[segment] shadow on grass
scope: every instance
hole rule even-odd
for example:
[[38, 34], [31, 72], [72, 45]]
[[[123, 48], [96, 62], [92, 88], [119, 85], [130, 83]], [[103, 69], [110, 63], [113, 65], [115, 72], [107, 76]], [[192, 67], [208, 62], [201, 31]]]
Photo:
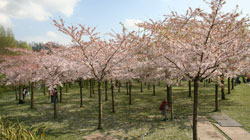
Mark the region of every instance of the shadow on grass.
[[[112, 108], [111, 105], [110, 88], [108, 91], [109, 101], [103, 101], [103, 130], [97, 130], [98, 118], [98, 107], [97, 92], [96, 90], [93, 98], [89, 98], [89, 89], [83, 88], [83, 108], [78, 107], [80, 103], [79, 94], [79, 90], [77, 85], [72, 85], [72, 89], [69, 89], [69, 93], [63, 93], [63, 102], [57, 104], [57, 109], [58, 119], [54, 120], [53, 117], [53, 104], [50, 104], [50, 100], [47, 95], [45, 96], [40, 92], [35, 92], [35, 109], [31, 110], [30, 107], [30, 102], [28, 98], [26, 103], [22, 105], [18, 105], [13, 92], [8, 93], [5, 95], [0, 95], [0, 115], [11, 120], [18, 120], [28, 126], [39, 126], [43, 128], [47, 127], [45, 133], [49, 138], [47, 139], [68, 139], [68, 137], [79, 139], [80, 137], [88, 135], [92, 133], [104, 133], [108, 135], [111, 135], [119, 139], [139, 139], [146, 132], [150, 135], [152, 135], [159, 131], [162, 131], [166, 129], [177, 129], [177, 135], [188, 135], [181, 130], [187, 130], [187, 132], [191, 133], [190, 123], [187, 116], [192, 116], [193, 102], [193, 98], [188, 98], [188, 90], [187, 86], [183, 87], [173, 87], [173, 103], [174, 121], [164, 122], [161, 121], [162, 117], [159, 108], [162, 100], [166, 98], [166, 89], [165, 84], [162, 83], [160, 87], [156, 86], [156, 96], [152, 96], [152, 85], [150, 90], [147, 90], [147, 86], [143, 84], [144, 88], [143, 93], [140, 92], [140, 84], [135, 83], [132, 90], [132, 105], [128, 105], [129, 97], [126, 93], [125, 85], [123, 85], [119, 94], [115, 88], [115, 103], [116, 113], [111, 113]], [[209, 116], [214, 109], [214, 85], [209, 85], [204, 88], [201, 84], [199, 91], [199, 115], [205, 116]], [[240, 104], [231, 99], [219, 102], [224, 106], [236, 106]]]

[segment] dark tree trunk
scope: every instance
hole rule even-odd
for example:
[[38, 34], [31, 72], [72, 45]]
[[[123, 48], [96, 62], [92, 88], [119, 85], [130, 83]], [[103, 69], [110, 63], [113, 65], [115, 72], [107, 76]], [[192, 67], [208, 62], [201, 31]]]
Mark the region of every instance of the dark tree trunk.
[[129, 83], [129, 103], [131, 106], [132, 102], [132, 94], [131, 89], [132, 91], [132, 84], [130, 80]]
[[198, 140], [197, 133], [198, 133], [197, 130], [197, 123], [198, 109], [198, 88], [199, 86], [198, 79], [195, 79], [194, 82], [194, 97], [193, 112], [193, 140]]
[[155, 83], [153, 83], [153, 96], [156, 96], [155, 89]]
[[141, 81], [140, 92], [143, 92], [143, 83]]
[[188, 97], [192, 97], [191, 86], [191, 80], [188, 81], [189, 87], [189, 93]]
[[172, 91], [172, 86], [167, 85], [167, 98], [168, 104], [170, 108], [170, 116], [171, 120], [175, 119], [173, 117], [173, 104]]
[[65, 83], [66, 87], [66, 93], [68, 93], [68, 83], [67, 82]]
[[22, 93], [21, 84], [20, 86], [19, 84], [19, 103], [22, 99], [21, 100]]
[[232, 90], [234, 90], [234, 78], [232, 78]]
[[219, 111], [219, 107], [218, 98], [218, 83], [216, 83], [215, 86], [215, 111]]
[[105, 84], [105, 101], [108, 101], [108, 81], [106, 79]]
[[158, 83], [159, 88], [161, 84], [159, 80]]
[[129, 86], [127, 81], [126, 83], [126, 87], [127, 95], [129, 95]]
[[33, 87], [34, 83], [32, 81], [31, 83], [31, 109], [35, 108], [34, 107], [34, 93], [33, 89], [34, 85]]
[[16, 86], [15, 85], [15, 90], [16, 100], [18, 100], [18, 90]]
[[24, 100], [24, 96], [23, 92], [25, 88], [25, 86], [23, 86], [22, 88], [22, 92], [23, 102]]
[[114, 86], [112, 80], [111, 83], [111, 89], [112, 103], [112, 112], [115, 113], [115, 109], [114, 96]]
[[80, 107], [82, 107], [82, 101], [83, 103], [82, 98], [83, 98], [82, 93], [82, 87], [83, 89], [82, 84], [82, 80], [81, 78], [79, 82], [80, 90]]
[[89, 90], [90, 88], [90, 93], [89, 91], [90, 95], [90, 98], [92, 98], [92, 94], [93, 84], [91, 78], [89, 81], [90, 86]]
[[59, 86], [60, 94], [60, 103], [62, 103], [62, 95], [63, 97], [62, 92], [62, 88], [63, 87]]
[[231, 88], [230, 83], [230, 76], [228, 79], [228, 94], [232, 93], [231, 92], [230, 86]]
[[170, 89], [167, 83], [166, 86], [167, 90], [166, 88], [167, 93], [166, 91], [167, 95], [167, 100], [169, 104], [170, 96]]
[[95, 84], [96, 82], [94, 78], [92, 81], [92, 94], [95, 94], [95, 89], [94, 91], [95, 87]]
[[54, 119], [57, 119], [57, 113], [56, 106], [57, 102], [56, 98], [56, 94], [53, 95], [54, 111]]
[[227, 99], [225, 98], [224, 85], [224, 76], [221, 81], [222, 86], [221, 87], [221, 99], [223, 100]]
[[69, 84], [69, 88], [71, 88], [72, 83], [71, 82], [67, 83]]
[[98, 81], [98, 93], [99, 99], [98, 97], [99, 101], [98, 99], [99, 105], [99, 120], [98, 129], [102, 129], [102, 96], [101, 87], [101, 83], [102, 82]]

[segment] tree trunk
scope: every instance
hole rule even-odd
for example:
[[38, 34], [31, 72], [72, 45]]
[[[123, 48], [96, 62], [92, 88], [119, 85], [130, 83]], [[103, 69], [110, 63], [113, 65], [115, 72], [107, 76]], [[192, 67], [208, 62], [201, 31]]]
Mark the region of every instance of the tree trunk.
[[60, 103], [62, 103], [62, 87], [61, 86], [59, 87], [60, 91]]
[[129, 83], [129, 103], [131, 106], [132, 102], [132, 94], [131, 89], [132, 91], [132, 85], [130, 80]]
[[93, 87], [92, 89], [93, 84], [91, 78], [89, 81], [90, 86], [89, 90], [90, 88], [90, 93], [89, 91], [90, 95], [90, 98], [92, 98], [92, 91]]
[[231, 92], [230, 85], [230, 76], [228, 79], [228, 94], [232, 93]]
[[168, 85], [169, 84], [166, 84], [167, 90], [166, 88], [167, 93], [166, 91], [167, 95], [167, 100], [169, 104], [170, 96], [170, 89]]
[[153, 83], [153, 96], [156, 96], [155, 89], [155, 83]]
[[198, 88], [199, 86], [198, 79], [195, 79], [194, 82], [194, 97], [193, 112], [193, 140], [198, 140], [197, 133], [198, 133], [197, 130], [197, 123], [198, 109]]
[[224, 87], [224, 76], [221, 81], [222, 86], [221, 87], [221, 99], [224, 100], [225, 100], [225, 96]]
[[108, 101], [108, 92], [107, 94], [108, 90], [108, 81], [106, 79], [105, 84], [105, 101]]
[[82, 107], [82, 101], [83, 103], [82, 98], [83, 98], [82, 93], [82, 80], [81, 78], [79, 82], [80, 90], [80, 107]]
[[215, 111], [219, 111], [218, 97], [218, 83], [216, 83], [215, 86]]
[[172, 86], [167, 85], [167, 98], [168, 104], [170, 108], [170, 117], [172, 121], [173, 119], [173, 102], [172, 98], [173, 100], [172, 95]]
[[95, 94], [95, 90], [94, 92], [95, 86], [95, 82], [96, 82], [94, 78], [92, 81], [92, 94]]
[[234, 90], [234, 78], [232, 78], [232, 90]]
[[127, 95], [129, 95], [129, 91], [128, 82], [126, 82], [126, 85]]
[[99, 101], [98, 99], [99, 103], [99, 120], [98, 129], [102, 129], [102, 98], [101, 87], [101, 83], [102, 82], [98, 81], [98, 91]]
[[22, 93], [21, 86], [22, 85], [19, 85], [19, 103], [21, 100]]
[[112, 80], [111, 83], [111, 89], [112, 103], [112, 112], [115, 113], [115, 109], [114, 98], [114, 86]]
[[192, 94], [191, 89], [191, 80], [188, 81], [189, 87], [189, 93], [188, 97], [192, 97], [192, 96], [191, 92]]
[[17, 87], [15, 85], [15, 90], [16, 100], [18, 100], [18, 94]]
[[150, 83], [148, 81], [148, 85], [147, 89], [150, 90]]
[[71, 88], [72, 83], [71, 82], [67, 83], [69, 84], [69, 88]]
[[140, 92], [143, 92], [143, 83], [141, 81]]
[[25, 88], [25, 84], [22, 88], [21, 92], [22, 90], [22, 94], [23, 100], [24, 102], [24, 96], [23, 92]]
[[57, 102], [56, 98], [56, 94], [53, 95], [54, 111], [54, 119], [57, 119], [57, 115], [56, 106]]
[[159, 88], [161, 84], [159, 80], [158, 83]]
[[33, 84], [35, 83], [31, 82], [31, 109], [35, 108], [34, 107], [34, 94], [33, 87], [34, 87]]
[[68, 93], [68, 83], [67, 82], [65, 83], [66, 87], [66, 93]]
[[173, 108], [174, 110], [173, 105], [173, 97], [172, 90], [172, 86], [168, 87], [170, 88], [170, 102], [169, 103], [170, 109], [171, 113], [170, 111], [171, 118], [172, 122], [174, 118], [173, 113]]

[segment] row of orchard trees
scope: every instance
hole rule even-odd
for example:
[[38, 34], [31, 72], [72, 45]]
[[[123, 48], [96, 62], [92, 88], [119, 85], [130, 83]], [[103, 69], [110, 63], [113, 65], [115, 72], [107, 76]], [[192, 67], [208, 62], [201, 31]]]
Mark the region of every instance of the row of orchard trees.
[[[19, 49], [12, 49], [22, 54], [16, 56], [6, 57], [2, 57], [5, 61], [1, 64], [0, 71], [5, 77], [6, 84], [10, 84], [18, 86], [31, 82], [31, 88], [34, 83], [41, 82], [47, 85], [50, 90], [58, 86], [62, 87], [64, 82], [73, 81], [79, 81], [81, 86], [82, 80], [93, 79], [97, 80], [98, 84], [99, 119], [98, 128], [102, 129], [102, 97], [101, 86], [104, 81], [111, 81], [112, 88], [114, 80], [125, 81], [131, 86], [132, 79], [138, 79], [141, 81], [152, 81], [154, 87], [156, 81], [165, 80], [168, 85], [169, 90], [175, 79], [181, 79], [185, 78], [194, 82], [193, 126], [193, 139], [197, 140], [197, 123], [198, 95], [199, 81], [211, 78], [218, 82], [219, 77], [233, 77], [244, 72], [249, 72], [249, 32], [248, 34], [249, 23], [248, 18], [242, 18], [236, 10], [230, 13], [223, 13], [221, 9], [225, 3], [225, 0], [211, 0], [208, 4], [211, 10], [209, 13], [198, 8], [194, 10], [190, 8], [185, 15], [180, 15], [174, 12], [170, 15], [166, 15], [162, 21], [153, 21], [137, 24], [144, 32], [128, 32], [124, 27], [122, 33], [113, 33], [108, 41], [100, 38], [98, 33], [95, 32], [95, 28], [92, 29], [83, 25], [67, 27], [62, 19], [59, 21], [54, 20], [55, 27], [60, 31], [72, 38], [73, 46], [69, 47], [58, 46], [37, 52]], [[33, 108], [33, 90], [32, 92], [31, 105]], [[80, 87], [81, 103], [82, 107], [82, 92]], [[50, 47], [54, 44], [48, 44]], [[54, 104], [55, 109], [57, 104]]]

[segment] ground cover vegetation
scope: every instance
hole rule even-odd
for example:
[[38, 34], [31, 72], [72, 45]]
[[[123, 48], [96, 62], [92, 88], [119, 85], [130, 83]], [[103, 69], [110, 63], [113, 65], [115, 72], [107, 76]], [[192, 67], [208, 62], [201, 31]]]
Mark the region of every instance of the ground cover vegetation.
[[[35, 88], [37, 86], [42, 87], [44, 96], [47, 88], [50, 94], [55, 97], [59, 94], [60, 99], [53, 98], [53, 119], [60, 120], [59, 115], [60, 111], [66, 112], [70, 110], [62, 109], [61, 111], [59, 102], [62, 103], [66, 95], [62, 90], [63, 86], [68, 94], [70, 83], [74, 83], [79, 86], [78, 91], [79, 93], [78, 106], [83, 109], [86, 98], [82, 87], [88, 83], [89, 87], [89, 98], [98, 97], [93, 110], [98, 110], [97, 114], [98, 118], [97, 129], [107, 129], [102, 126], [115, 122], [106, 120], [112, 118], [106, 110], [106, 102], [110, 100], [113, 113], [120, 114], [127, 113], [132, 111], [140, 114], [136, 109], [132, 107], [138, 101], [142, 100], [144, 96], [134, 99], [137, 95], [134, 90], [136, 90], [135, 86], [140, 86], [140, 92], [144, 94], [143, 84], [146, 83], [148, 87], [152, 86], [152, 97], [157, 96], [156, 86], [159, 81], [163, 82], [166, 89], [166, 95], [162, 94], [161, 100], [167, 99], [170, 107], [170, 120], [175, 121], [175, 101], [180, 100], [180, 105], [182, 98], [174, 98], [176, 93], [173, 89], [184, 81], [188, 81], [188, 97], [192, 97], [193, 101], [187, 110], [177, 111], [176, 112], [184, 112], [188, 115], [192, 114], [192, 136], [193, 140], [197, 140], [197, 120], [198, 114], [202, 114], [208, 110], [202, 108], [203, 102], [199, 103], [203, 96], [200, 82], [211, 82], [211, 79], [215, 84], [215, 93], [214, 98], [215, 102], [214, 111], [220, 111], [218, 89], [221, 88], [221, 99], [226, 101], [226, 88], [234, 88], [235, 82], [239, 83], [238, 77], [249, 73], [249, 18], [241, 16], [237, 9], [231, 12], [224, 13], [222, 9], [226, 2], [225, 0], [210, 0], [207, 4], [211, 11], [206, 11], [199, 8], [187, 10], [186, 14], [179, 14], [175, 12], [165, 16], [163, 20], [155, 21], [151, 19], [137, 25], [143, 31], [128, 31], [123, 25], [123, 30], [119, 33], [109, 33], [110, 37], [108, 40], [101, 38], [96, 29], [84, 26], [80, 24], [77, 26], [67, 26], [63, 19], [53, 20], [55, 26], [58, 30], [72, 38], [72, 46], [63, 46], [59, 44], [51, 42], [45, 44], [45, 47], [39, 47], [35, 51], [22, 48], [9, 48], [5, 49], [16, 55], [1, 56], [0, 71], [2, 78], [1, 82], [5, 85], [15, 87], [15, 96], [20, 104], [24, 103], [26, 98], [22, 97], [23, 86], [28, 87], [30, 94], [30, 111], [34, 111], [37, 102], [43, 101], [37, 98]], [[123, 113], [119, 112], [118, 101], [122, 99], [115, 91], [118, 87], [118, 93], [121, 93], [121, 86], [126, 87], [126, 94], [120, 94], [124, 96], [128, 95], [127, 101], [131, 107], [125, 109]], [[111, 87], [111, 99], [109, 99], [108, 92], [108, 87]], [[142, 119], [149, 116], [137, 116], [133, 119]], [[209, 98], [208, 93], [204, 93], [205, 99]], [[191, 87], [193, 87], [193, 96], [191, 93]], [[73, 99], [74, 94], [67, 99]], [[152, 113], [155, 114], [154, 110], [148, 110]], [[231, 95], [231, 89], [227, 92]], [[103, 94], [106, 96], [103, 102]]]

